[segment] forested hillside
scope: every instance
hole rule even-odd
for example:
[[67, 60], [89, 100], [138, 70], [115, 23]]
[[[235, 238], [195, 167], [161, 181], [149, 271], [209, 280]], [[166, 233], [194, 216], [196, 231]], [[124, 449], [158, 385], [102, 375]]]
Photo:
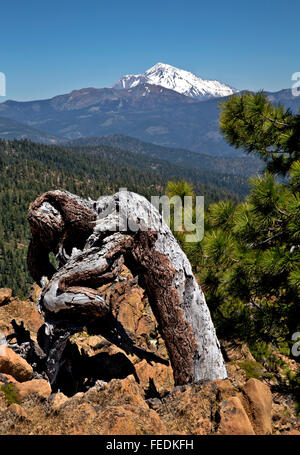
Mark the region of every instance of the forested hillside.
[[163, 194], [167, 180], [184, 178], [192, 183], [198, 195], [205, 195], [205, 203], [209, 204], [224, 199], [240, 200], [248, 191], [248, 181], [240, 177], [218, 174], [198, 169], [186, 169], [155, 159], [103, 146], [97, 147], [70, 149], [33, 143], [26, 140], [9, 142], [1, 140], [0, 145], [0, 218], [0, 287], [8, 286], [12, 288], [15, 294], [23, 296], [27, 294], [31, 280], [27, 272], [26, 261], [27, 246], [30, 236], [26, 215], [30, 204], [39, 194], [52, 189], [64, 189], [85, 197], [97, 198], [101, 195], [114, 193], [120, 186], [147, 196]]
[[110, 136], [96, 137], [86, 137], [67, 142], [67, 145], [74, 146], [96, 146], [105, 145], [154, 158], [162, 159], [181, 166], [189, 168], [199, 168], [220, 173], [239, 175], [247, 177], [254, 175], [262, 169], [262, 164], [260, 160], [252, 156], [243, 155], [234, 157], [218, 156], [209, 155], [192, 152], [188, 150], [177, 148], [167, 147], [139, 140], [139, 139], [119, 134]]
[[64, 139], [55, 136], [47, 133], [42, 132], [26, 124], [15, 121], [11, 119], [0, 116], [0, 136], [2, 139], [11, 140], [17, 139], [21, 140], [25, 139], [29, 139], [32, 141], [49, 144], [57, 144], [65, 142]]

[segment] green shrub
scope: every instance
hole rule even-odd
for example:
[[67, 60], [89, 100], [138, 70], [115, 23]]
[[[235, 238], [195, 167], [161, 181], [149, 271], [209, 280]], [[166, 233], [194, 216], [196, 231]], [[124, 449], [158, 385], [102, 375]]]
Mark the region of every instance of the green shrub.
[[284, 361], [279, 357], [271, 346], [265, 342], [256, 342], [249, 346], [251, 352], [256, 361], [262, 364], [270, 371], [276, 371], [280, 368], [284, 368], [286, 365]]
[[288, 380], [290, 390], [294, 397], [294, 400], [296, 412], [298, 417], [300, 417], [300, 372], [295, 373], [290, 370], [286, 371], [286, 376]]
[[9, 405], [14, 403], [19, 404], [20, 404], [17, 391], [14, 385], [12, 384], [3, 384], [0, 390], [3, 392], [6, 399]]
[[239, 364], [240, 368], [244, 370], [246, 374], [246, 378], [247, 380], [251, 378], [262, 379], [264, 376], [263, 368], [258, 362], [247, 359]]

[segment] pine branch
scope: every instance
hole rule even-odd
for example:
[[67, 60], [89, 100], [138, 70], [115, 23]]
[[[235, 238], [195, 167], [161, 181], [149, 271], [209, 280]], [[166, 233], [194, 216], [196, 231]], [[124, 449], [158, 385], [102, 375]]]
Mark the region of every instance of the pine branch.
[[266, 149], [262, 148], [261, 149], [263, 152], [264, 153], [271, 155], [278, 154], [290, 154], [290, 152], [284, 151], [270, 151]]
[[280, 122], [278, 120], [272, 119], [263, 114], [261, 114], [263, 118], [264, 118], [269, 121], [277, 125], [283, 126], [290, 127], [290, 125], [286, 123]]

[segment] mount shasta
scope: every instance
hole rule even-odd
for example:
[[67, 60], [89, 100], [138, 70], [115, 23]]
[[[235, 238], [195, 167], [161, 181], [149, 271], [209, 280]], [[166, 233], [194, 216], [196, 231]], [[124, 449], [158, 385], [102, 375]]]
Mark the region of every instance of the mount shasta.
[[205, 80], [190, 72], [176, 68], [170, 65], [162, 63], [158, 63], [142, 74], [132, 75], [127, 75], [121, 78], [113, 87], [119, 89], [128, 89], [136, 86], [140, 84], [148, 84], [161, 86], [165, 88], [170, 89], [187, 96], [201, 100], [219, 97], [228, 96], [239, 91], [215, 80]]
[[[21, 102], [9, 100], [0, 104], [0, 137], [7, 139], [21, 139], [26, 138], [47, 143], [60, 143], [85, 137], [98, 137], [116, 135], [124, 135], [167, 147], [183, 148], [198, 153], [219, 156], [241, 156], [241, 151], [234, 149], [227, 144], [219, 132], [219, 105], [222, 100], [238, 91], [217, 81], [207, 81], [187, 72], [162, 63], [158, 63], [141, 75], [124, 76], [112, 88], [85, 88], [51, 98], [42, 100]], [[300, 107], [300, 97], [294, 97], [290, 89], [272, 93], [268, 93], [269, 99], [276, 104], [281, 103], [295, 111]]]

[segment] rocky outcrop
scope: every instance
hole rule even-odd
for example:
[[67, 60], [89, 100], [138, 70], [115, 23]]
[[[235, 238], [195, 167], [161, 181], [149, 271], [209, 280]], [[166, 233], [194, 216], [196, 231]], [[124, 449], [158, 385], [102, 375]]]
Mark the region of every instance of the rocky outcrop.
[[42, 379], [32, 379], [32, 380], [20, 383], [15, 384], [15, 388], [17, 392], [19, 399], [22, 400], [29, 395], [33, 394], [37, 394], [42, 397], [47, 398], [51, 395], [51, 388], [49, 384], [46, 380]]
[[52, 395], [51, 400], [49, 400], [51, 412], [56, 413], [56, 414], [59, 413], [60, 409], [62, 409], [65, 404], [68, 400], [68, 396], [67, 398], [63, 393], [58, 392], [58, 393]]
[[[107, 383], [99, 381], [85, 393], [80, 392], [68, 398], [60, 392], [50, 395], [49, 386], [44, 382], [33, 380], [26, 383], [14, 383], [14, 387], [19, 391], [19, 386], [28, 388], [25, 394], [18, 394], [19, 400], [18, 406], [7, 403], [0, 384], [0, 434], [84, 434], [129, 435], [144, 434], [209, 435], [217, 434], [228, 435], [243, 435], [268, 434], [268, 428], [257, 419], [253, 421], [253, 415], [261, 415], [244, 405], [242, 399], [242, 390], [229, 380], [215, 380], [193, 385], [177, 386], [167, 393], [158, 394], [156, 398], [147, 398], [147, 389], [137, 382], [133, 374], [124, 379], [114, 379]], [[264, 391], [264, 385], [259, 381], [255, 385], [257, 390]], [[299, 431], [299, 425], [294, 425], [289, 431]], [[250, 386], [244, 385], [246, 391], [252, 390], [253, 385], [250, 381]], [[270, 419], [271, 412], [267, 415], [268, 408], [265, 408], [265, 418]], [[29, 388], [28, 383], [36, 384]], [[268, 398], [270, 392], [266, 390]]]
[[29, 423], [31, 419], [30, 418], [23, 408], [19, 404], [15, 403], [13, 403], [7, 408], [7, 412], [8, 416], [10, 416], [12, 420], [14, 420], [18, 422], [29, 421]]
[[[166, 346], [173, 371], [175, 384], [181, 385], [207, 379], [225, 378], [227, 374], [219, 345], [204, 296], [195, 279], [189, 262], [157, 210], [144, 198], [134, 193], [122, 192], [94, 201], [87, 201], [67, 192], [51, 191], [39, 197], [30, 208], [28, 217], [32, 233], [28, 256], [28, 265], [33, 278], [44, 285], [39, 302], [46, 324], [41, 346], [46, 355], [46, 373], [52, 385], [56, 388], [62, 363], [62, 357], [71, 335], [86, 328], [89, 334], [100, 334], [126, 352], [151, 361], [162, 361], [136, 347], [115, 317], [99, 287], [119, 279], [123, 264], [127, 265], [147, 294], [152, 311], [158, 323], [158, 328]], [[59, 263], [59, 270], [55, 271], [48, 258], [50, 251], [55, 253]]]
[[[151, 362], [126, 352], [100, 335], [89, 335], [86, 331], [72, 335], [68, 348], [70, 356], [74, 356], [74, 362], [80, 361], [87, 376], [94, 375], [94, 379], [89, 385], [76, 389], [68, 396], [61, 392], [53, 393], [48, 382], [37, 377], [21, 383], [11, 375], [0, 372], [0, 434], [106, 434], [110, 435], [133, 434], [211, 435], [218, 434], [269, 434], [271, 425], [272, 434], [298, 434], [300, 430], [300, 421], [296, 416], [293, 400], [291, 396], [277, 392], [271, 394], [266, 382], [251, 379], [247, 382], [244, 370], [238, 366], [250, 357], [247, 346], [235, 342], [234, 349], [226, 343], [222, 343], [227, 362], [228, 380], [202, 381], [195, 385], [174, 386], [172, 368], [162, 363]], [[115, 318], [131, 329], [127, 332], [140, 349], [149, 349], [167, 359], [167, 353], [164, 342], [157, 330], [157, 322], [152, 312], [146, 295], [128, 270], [122, 266], [121, 281], [102, 286], [101, 291], [113, 309]], [[7, 327], [8, 345], [15, 347], [14, 327], [10, 323], [14, 308], [18, 309], [18, 326], [22, 323], [32, 338], [37, 338], [38, 324], [30, 322], [40, 316], [33, 303], [37, 296], [32, 295], [32, 303], [12, 298], [8, 304], [0, 308], [0, 312], [6, 320], [0, 320], [0, 324]], [[67, 356], [65, 360], [68, 371], [74, 367]], [[111, 372], [108, 380], [103, 380], [103, 370]], [[270, 396], [273, 407], [270, 412]], [[115, 374], [122, 374], [117, 379]]]
[[220, 416], [220, 423], [218, 431], [219, 434], [228, 435], [254, 435], [255, 433], [248, 416], [245, 410], [242, 405], [241, 401], [236, 397], [231, 397], [221, 403], [219, 412]]
[[197, 435], [214, 434], [217, 432], [219, 418], [218, 417], [218, 404], [223, 396], [224, 388], [228, 388], [229, 396], [235, 393], [235, 390], [228, 380], [217, 380], [191, 386], [186, 386], [176, 387], [165, 397], [155, 402], [150, 401], [150, 406], [153, 406], [167, 426], [168, 430], [172, 434], [193, 434]]
[[251, 421], [256, 434], [262, 434], [260, 435], [268, 434], [272, 434], [272, 421], [271, 417], [272, 409], [272, 395], [269, 387], [262, 382], [252, 377], [245, 385], [243, 389], [242, 402], [244, 407], [247, 411]]
[[16, 380], [21, 382], [26, 381], [32, 377], [33, 373], [33, 368], [28, 363], [28, 362], [14, 352], [13, 350], [6, 346], [0, 344], [0, 373], [4, 373], [13, 376]]
[[135, 367], [136, 373], [139, 380], [140, 384], [145, 390], [149, 390], [149, 394], [153, 393], [157, 392], [158, 395], [162, 394], [167, 391], [171, 391], [174, 387], [174, 383], [172, 371], [171, 367], [165, 365], [159, 364], [155, 364], [151, 365], [145, 360], [137, 363]]
[[8, 303], [12, 295], [12, 293], [11, 289], [7, 288], [0, 288], [0, 306], [4, 305]]
[[43, 317], [39, 313], [36, 306], [36, 301], [21, 300], [13, 296], [5, 306], [0, 306], [0, 331], [7, 337], [11, 338], [11, 341], [15, 342], [16, 340], [13, 336], [15, 333], [15, 329], [11, 322], [14, 321], [19, 326], [23, 326], [24, 330], [29, 331], [30, 335], [32, 339], [36, 339], [38, 330], [44, 322]]
[[237, 397], [232, 397], [222, 402], [220, 408], [220, 424], [218, 434], [236, 435], [254, 435], [255, 433], [248, 416], [240, 401]]

